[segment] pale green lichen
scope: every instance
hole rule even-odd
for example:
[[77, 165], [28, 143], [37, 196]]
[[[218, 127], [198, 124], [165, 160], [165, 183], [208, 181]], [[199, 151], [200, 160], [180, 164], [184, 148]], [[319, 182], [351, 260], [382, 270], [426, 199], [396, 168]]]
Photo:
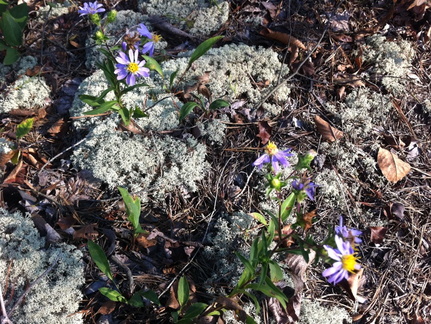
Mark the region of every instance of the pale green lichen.
[[323, 307], [320, 303], [304, 299], [301, 304], [301, 309], [299, 319], [299, 324], [313, 324], [317, 323], [322, 324], [343, 324], [352, 323], [351, 317], [347, 311], [343, 308], [337, 307]]
[[368, 88], [358, 88], [351, 92], [346, 98], [344, 103], [337, 103], [337, 105], [333, 105], [329, 104], [326, 106], [328, 110], [341, 120], [341, 130], [348, 136], [356, 140], [363, 140], [372, 136], [375, 131], [374, 128], [377, 125], [388, 125], [387, 120], [393, 116], [389, 113], [394, 109], [392, 104], [390, 98], [379, 93], [373, 91]]
[[22, 56], [14, 63], [10, 66], [11, 65], [4, 65], [0, 63], [0, 77], [3, 78], [4, 76], [12, 71], [17, 76], [19, 76], [25, 74], [28, 69], [30, 69], [34, 68], [37, 64], [37, 60], [35, 57], [31, 56]]
[[0, 113], [6, 113], [14, 109], [37, 109], [46, 106], [49, 102], [50, 90], [43, 78], [23, 76], [18, 79], [5, 90], [0, 98]]
[[39, 7], [38, 11], [36, 12], [37, 14], [37, 21], [40, 23], [45, 23], [49, 19], [54, 19], [66, 14], [70, 13], [72, 9], [71, 10], [72, 3], [66, 0], [63, 3], [59, 2], [48, 2], [47, 5]]
[[200, 121], [196, 123], [196, 127], [200, 130], [201, 136], [206, 137], [211, 144], [220, 145], [223, 143], [225, 136], [226, 124], [221, 121], [222, 120], [215, 119], [213, 120], [205, 120], [201, 122]]
[[107, 183], [111, 189], [122, 186], [139, 195], [145, 202], [150, 197], [162, 203], [166, 194], [179, 189], [185, 192], [193, 192], [197, 190], [196, 182], [203, 179], [209, 166], [205, 161], [206, 147], [191, 139], [183, 141], [167, 136], [160, 136], [156, 135], [149, 137], [138, 135], [132, 136], [128, 133], [115, 130], [116, 122], [111, 120], [96, 126], [74, 152], [72, 159], [75, 165], [88, 170], [97, 178]]
[[[202, 75], [207, 71], [211, 71], [210, 76], [210, 81], [207, 85], [211, 92], [213, 98], [221, 98], [231, 102], [238, 99], [246, 99], [251, 106], [256, 105], [262, 100], [266, 92], [261, 86], [268, 83], [270, 87], [276, 85], [279, 77], [283, 78], [288, 75], [289, 71], [288, 67], [280, 62], [278, 58], [278, 54], [270, 49], [252, 47], [244, 44], [236, 45], [232, 44], [217, 48], [211, 49], [207, 54], [194, 63], [192, 69], [186, 74], [188, 80], [192, 80], [197, 77]], [[263, 106], [268, 116], [275, 116], [281, 113], [283, 109], [283, 104], [290, 92], [288, 86], [279, 88], [270, 99]], [[173, 73], [178, 70], [178, 76], [186, 69], [189, 58], [185, 57], [164, 62], [162, 66], [167, 78]], [[191, 55], [190, 52], [184, 55]]]
[[374, 35], [366, 38], [366, 46], [363, 51], [363, 59], [365, 63], [371, 63], [373, 67], [372, 67], [371, 71], [374, 75], [372, 80], [375, 81], [381, 79], [381, 83], [387, 90], [399, 95], [405, 93], [405, 88], [407, 83], [410, 82], [406, 77], [410, 71], [411, 67], [411, 62], [414, 55], [414, 51], [411, 47], [410, 42], [402, 40], [400, 41], [390, 41], [381, 35]]
[[0, 208], [0, 271], [3, 275], [0, 279], [5, 299], [8, 300], [7, 309], [8, 311], [25, 290], [29, 283], [34, 282], [47, 268], [56, 263], [51, 272], [44, 277], [30, 289], [24, 300], [13, 313], [11, 319], [16, 324], [31, 324], [48, 323], [71, 324], [83, 323], [81, 315], [77, 313], [82, 294], [79, 287], [84, 284], [84, 266], [82, 260], [82, 253], [73, 246], [65, 244], [61, 244], [44, 248], [45, 240], [41, 238], [32, 221], [29, 217], [24, 217], [18, 212], [12, 214]]
[[180, 28], [185, 30], [194, 35], [200, 35], [205, 36], [216, 31], [228, 20], [229, 14], [229, 3], [226, 1], [190, 0], [141, 0], [139, 4], [139, 8], [145, 11], [150, 16], [161, 16], [165, 17], [173, 24], [177, 24]]

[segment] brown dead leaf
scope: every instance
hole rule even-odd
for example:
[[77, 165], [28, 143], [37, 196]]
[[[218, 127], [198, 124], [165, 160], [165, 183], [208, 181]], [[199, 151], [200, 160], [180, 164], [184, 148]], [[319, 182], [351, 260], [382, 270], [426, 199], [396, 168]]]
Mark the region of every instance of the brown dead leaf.
[[14, 109], [9, 112], [10, 116], [11, 115], [19, 117], [27, 117], [34, 116], [36, 114], [35, 111], [30, 110], [26, 109]]
[[318, 132], [321, 134], [323, 139], [329, 142], [333, 142], [343, 137], [344, 136], [343, 132], [333, 127], [326, 121], [319, 116], [317, 114], [314, 118]]
[[197, 89], [198, 93], [203, 95], [205, 97], [210, 101], [211, 101], [211, 93], [209, 89], [203, 84], [200, 84]]
[[354, 300], [358, 301], [360, 303], [364, 303], [366, 300], [366, 298], [358, 295], [358, 291], [362, 286], [365, 281], [365, 279], [363, 275], [364, 269], [362, 268], [354, 274], [350, 274], [349, 278], [347, 280], [343, 280], [340, 284], [346, 291], [350, 297]]
[[56, 224], [60, 227], [60, 229], [64, 231], [65, 230], [69, 229], [71, 227], [76, 223], [76, 219], [71, 215], [64, 217], [60, 217]]
[[313, 225], [312, 222], [313, 218], [317, 215], [317, 211], [316, 209], [312, 211], [307, 213], [302, 217], [304, 222], [304, 230], [305, 232], [309, 230], [312, 226]]
[[140, 233], [136, 239], [137, 243], [142, 247], [146, 249], [156, 245], [157, 243], [157, 239], [148, 239], [146, 235], [142, 233], [141, 234]]
[[47, 132], [52, 136], [54, 136], [64, 131], [66, 125], [63, 118], [62, 118], [60, 119], [59, 119], [49, 128]]
[[97, 224], [88, 224], [86, 225], [85, 225], [81, 228], [73, 233], [73, 239], [86, 239], [95, 240], [98, 236], [99, 234], [97, 230]]
[[23, 161], [24, 160], [20, 159], [16, 166], [4, 180], [3, 183], [13, 183], [17, 182], [19, 178], [18, 176], [23, 167]]
[[284, 44], [289, 46], [289, 50], [293, 50], [294, 48], [298, 48], [304, 50], [306, 50], [306, 46], [300, 41], [296, 38], [288, 34], [282, 32], [274, 31], [271, 30], [267, 28], [265, 28], [261, 30], [259, 34], [265, 37], [276, 40]]
[[341, 74], [334, 78], [334, 83], [345, 86], [347, 85], [353, 87], [360, 87], [365, 86], [365, 83], [358, 77], [353, 75], [349, 75]]
[[425, 10], [431, 6], [431, 2], [428, 0], [414, 0], [411, 5], [406, 9], [409, 10], [415, 7], [419, 7], [423, 5], [425, 6], [424, 10]]
[[262, 145], [263, 145], [267, 144], [271, 136], [272, 131], [272, 127], [269, 125], [267, 121], [259, 121], [258, 124], [259, 134], [257, 135], [261, 140]]
[[383, 242], [386, 232], [387, 232], [387, 228], [378, 226], [379, 227], [370, 227], [371, 234], [370, 239], [371, 242], [376, 244], [380, 244]]
[[380, 148], [378, 152], [377, 161], [378, 165], [381, 170], [383, 175], [391, 182], [396, 183], [402, 179], [410, 172], [411, 168], [409, 164], [405, 162], [400, 159], [394, 154], [387, 150], [382, 148]]
[[110, 314], [115, 310], [116, 306], [116, 302], [110, 300], [106, 302], [98, 309], [97, 313], [100, 314], [105, 315]]
[[0, 167], [4, 167], [11, 159], [17, 152], [16, 150], [11, 150], [10, 152], [6, 153], [0, 153]]

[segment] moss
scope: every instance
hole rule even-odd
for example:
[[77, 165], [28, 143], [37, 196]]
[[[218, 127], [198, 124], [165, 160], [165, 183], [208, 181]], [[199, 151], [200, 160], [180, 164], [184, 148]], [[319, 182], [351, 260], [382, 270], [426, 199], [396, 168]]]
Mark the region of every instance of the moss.
[[206, 36], [217, 30], [228, 20], [229, 12], [229, 5], [226, 1], [190, 0], [141, 0], [139, 6], [143, 10], [150, 16], [164, 16], [173, 24], [177, 24], [181, 29], [185, 30], [194, 35]]
[[12, 214], [0, 208], [0, 270], [4, 275], [0, 280], [6, 300], [10, 300], [7, 306], [8, 311], [23, 292], [29, 283], [34, 281], [50, 266], [58, 260], [51, 272], [30, 289], [23, 302], [14, 312], [11, 319], [17, 324], [57, 323], [68, 324], [83, 323], [80, 315], [76, 314], [82, 295], [79, 289], [84, 282], [84, 266], [82, 260], [82, 253], [71, 245], [61, 244], [44, 249], [45, 241], [36, 230], [31, 219], [23, 216], [18, 212]]
[[49, 103], [48, 98], [49, 100], [50, 91], [48, 86], [42, 78], [23, 76], [10, 85], [0, 98], [0, 113], [6, 113], [14, 109], [31, 109], [43, 107]]

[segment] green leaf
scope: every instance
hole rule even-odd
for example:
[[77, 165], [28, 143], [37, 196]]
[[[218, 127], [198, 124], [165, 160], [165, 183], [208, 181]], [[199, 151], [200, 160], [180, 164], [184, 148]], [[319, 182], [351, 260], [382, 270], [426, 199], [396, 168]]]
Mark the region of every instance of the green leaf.
[[207, 304], [199, 302], [192, 304], [187, 310], [185, 314], [181, 320], [177, 323], [183, 323], [182, 321], [184, 320], [193, 319], [200, 315], [208, 306]]
[[131, 118], [130, 113], [130, 112], [126, 107], [122, 107], [119, 111], [118, 109], [119, 116], [120, 115], [125, 126], [128, 126], [130, 123]]
[[266, 283], [267, 284], [250, 284], [245, 287], [245, 288], [259, 291], [266, 295], [266, 296], [276, 298], [280, 303], [283, 307], [285, 310], [286, 308], [286, 301], [288, 301], [287, 297], [281, 292], [281, 290], [271, 283], [271, 285], [268, 284], [268, 281], [271, 282], [269, 277], [268, 279]]
[[118, 86], [119, 81], [118, 81], [114, 72], [115, 71], [115, 67], [111, 59], [109, 59], [110, 56], [107, 57], [109, 58], [102, 63], [98, 62], [97, 66], [102, 69], [108, 82], [110, 86], [111, 87], [116, 88], [117, 84]]
[[158, 62], [153, 58], [149, 56], [143, 55], [143, 56], [146, 61], [145, 67], [146, 67], [157, 72], [163, 79], [164, 77], [163, 71], [162, 69]]
[[244, 323], [249, 324], [257, 324], [257, 323], [251, 316], [247, 315], [246, 320], [246, 322]]
[[17, 127], [16, 136], [17, 139], [19, 139], [23, 137], [29, 133], [33, 126], [34, 122], [34, 118], [29, 118], [20, 123]]
[[255, 275], [255, 269], [249, 261], [245, 257], [240, 254], [236, 252], [235, 253], [242, 263], [244, 264], [245, 268], [241, 276], [238, 281], [237, 285], [236, 286], [240, 288], [244, 285], [248, 283]]
[[209, 108], [210, 110], [214, 110], [229, 106], [230, 104], [230, 103], [222, 99], [217, 99], [210, 104]]
[[133, 118], [145, 118], [150, 116], [147, 114], [138, 107], [136, 106], [133, 112]]
[[1, 39], [0, 40], [0, 51], [5, 50], [8, 48], [10, 47], [8, 46], [7, 46], [5, 42]]
[[121, 96], [139, 87], [148, 86], [148, 84], [142, 83], [138, 83], [140, 84], [136, 84], [132, 86], [130, 86], [122, 90], [120, 93]]
[[93, 107], [97, 107], [101, 105], [104, 101], [105, 102], [104, 100], [100, 98], [95, 96], [85, 95], [79, 95], [79, 99], [85, 103]]
[[99, 288], [99, 292], [111, 300], [117, 302], [127, 303], [127, 300], [121, 293], [116, 290], [111, 289], [107, 287], [101, 287], [103, 288]]
[[180, 278], [178, 285], [178, 289], [177, 293], [178, 301], [181, 307], [182, 307], [188, 302], [189, 296], [189, 285], [186, 278], [184, 276]]
[[240, 292], [252, 299], [254, 303], [256, 310], [257, 315], [260, 311], [260, 307], [261, 308], [258, 300], [256, 296], [249, 292], [245, 290], [244, 290]]
[[172, 88], [174, 81], [177, 75], [179, 70], [177, 68], [177, 70], [173, 72], [170, 76], [170, 80], [169, 87]]
[[198, 106], [199, 105], [195, 102], [187, 102], [181, 107], [180, 112], [179, 121], [181, 122], [194, 108]]
[[133, 294], [133, 296], [129, 299], [128, 304], [134, 307], [141, 307], [145, 306], [143, 299], [144, 298], [149, 300], [155, 304], [160, 306], [160, 302], [157, 295], [154, 291], [150, 290], [146, 291], [141, 290]]
[[203, 55], [217, 42], [224, 37], [222, 36], [216, 36], [209, 39], [208, 39], [199, 45], [192, 54], [189, 60], [188, 67], [189, 68], [194, 61], [195, 61]]
[[270, 275], [271, 281], [276, 282], [277, 282], [283, 279], [283, 271], [281, 268], [275, 261], [271, 260], [269, 263]]
[[0, 0], [0, 15], [7, 10], [8, 6], [8, 3], [6, 1], [2, 0]]
[[141, 212], [141, 200], [137, 197], [132, 197], [126, 189], [121, 187], [117, 187], [124, 201], [126, 207], [126, 211], [128, 216], [129, 221], [131, 222], [136, 234], [137, 233], [144, 233], [147, 232], [143, 230], [140, 225], [139, 220]]
[[6, 48], [6, 54], [4, 59], [3, 62], [4, 65], [10, 65], [16, 62], [20, 56], [20, 55], [17, 49], [11, 47], [7, 47], [9, 48]]
[[90, 255], [98, 268], [112, 281], [113, 281], [113, 276], [111, 272], [108, 260], [105, 253], [101, 247], [97, 244], [94, 242], [90, 240], [89, 239], [87, 244]]
[[292, 192], [283, 202], [281, 206], [281, 216], [280, 214], [281, 220], [282, 222], [286, 221], [290, 214], [293, 209], [294, 204], [295, 206], [296, 199], [296, 195]]
[[264, 225], [267, 226], [268, 224], [265, 218], [262, 214], [254, 212], [255, 213], [250, 213], [251, 216], [258, 221]]
[[23, 30], [25, 26], [28, 15], [28, 6], [24, 3], [15, 7], [2, 13], [2, 18], [0, 22], [0, 27], [2, 30], [4, 35], [4, 39], [7, 44], [11, 46], [20, 46], [22, 43], [22, 38]]

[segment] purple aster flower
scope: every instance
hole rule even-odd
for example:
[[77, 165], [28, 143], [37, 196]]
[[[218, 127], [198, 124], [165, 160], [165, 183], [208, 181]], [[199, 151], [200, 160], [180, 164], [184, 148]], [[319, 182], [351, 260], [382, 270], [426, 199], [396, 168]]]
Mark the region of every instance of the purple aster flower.
[[335, 231], [337, 235], [348, 241], [354, 246], [354, 244], [360, 244], [362, 241], [358, 236], [362, 235], [362, 232], [356, 229], [349, 228], [345, 226], [343, 226], [343, 218], [344, 217], [340, 216], [340, 225], [335, 227]]
[[266, 164], [271, 163], [273, 168], [276, 173], [279, 171], [279, 163], [284, 167], [288, 167], [290, 164], [287, 159], [287, 157], [293, 156], [289, 149], [282, 151], [278, 150], [277, 146], [273, 142], [269, 142], [265, 148], [266, 153], [257, 159], [252, 165], [257, 167], [261, 169], [265, 163]]
[[94, 3], [89, 2], [85, 2], [83, 5], [83, 7], [79, 7], [78, 13], [80, 13], [80, 16], [89, 15], [98, 13], [105, 12], [105, 9], [104, 9], [102, 4], [100, 4], [96, 1], [92, 2]]
[[133, 51], [131, 48], [129, 51], [129, 57], [124, 52], [120, 52], [116, 59], [119, 64], [115, 64], [117, 69], [113, 72], [117, 75], [117, 80], [121, 80], [126, 78], [126, 83], [131, 86], [135, 85], [137, 76], [144, 77], [149, 77], [149, 69], [145, 67], [146, 62], [145, 60], [139, 61], [138, 57], [139, 53], [138, 50]]
[[317, 185], [314, 183], [310, 181], [303, 183], [302, 181], [294, 180], [293, 179], [292, 184], [291, 184], [294, 190], [305, 192], [305, 193], [308, 197], [310, 200], [314, 201], [314, 198], [316, 190]]
[[141, 23], [137, 29], [138, 33], [143, 37], [146, 37], [149, 41], [144, 44], [141, 50], [141, 54], [149, 53], [149, 56], [153, 56], [155, 48], [155, 43], [159, 42], [161, 38], [159, 35], [153, 34], [151, 33], [145, 25]]
[[331, 267], [323, 271], [322, 275], [327, 278], [328, 282], [332, 284], [336, 284], [349, 277], [349, 273], [354, 273], [355, 270], [359, 270], [361, 267], [357, 262], [357, 258], [355, 255], [354, 249], [348, 241], [344, 241], [341, 237], [335, 235], [335, 240], [337, 249], [324, 245], [325, 250], [328, 252], [328, 256], [332, 259], [336, 261]]

